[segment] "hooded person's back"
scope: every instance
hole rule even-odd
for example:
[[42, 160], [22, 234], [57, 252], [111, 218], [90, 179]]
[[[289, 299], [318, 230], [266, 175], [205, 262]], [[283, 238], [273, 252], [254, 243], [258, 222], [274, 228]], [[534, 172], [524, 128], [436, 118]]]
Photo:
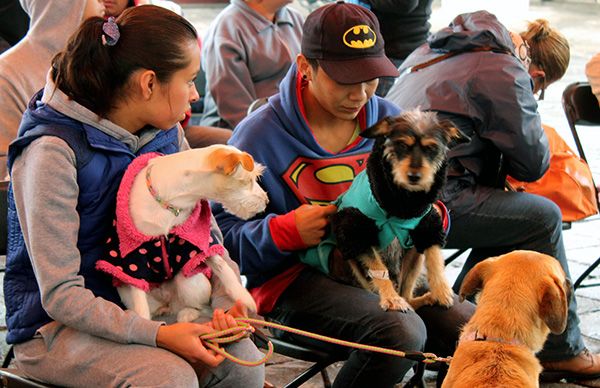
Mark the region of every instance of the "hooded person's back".
[[61, 51], [82, 20], [87, 1], [83, 0], [20, 0], [22, 8], [30, 15], [30, 27], [26, 36], [16, 45], [0, 55], [0, 178], [4, 178], [6, 174], [6, 158], [8, 146], [12, 140], [16, 137], [22, 115], [25, 110], [30, 99], [37, 91], [43, 88], [46, 82], [46, 78], [53, 56]]

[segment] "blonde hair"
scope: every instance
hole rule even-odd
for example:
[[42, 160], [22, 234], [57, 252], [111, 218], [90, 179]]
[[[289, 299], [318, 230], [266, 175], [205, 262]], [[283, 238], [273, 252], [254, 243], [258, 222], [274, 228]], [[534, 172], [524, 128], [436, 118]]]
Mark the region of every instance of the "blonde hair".
[[521, 37], [528, 42], [530, 49], [531, 63], [544, 71], [546, 76], [546, 83], [548, 84], [558, 80], [565, 74], [570, 60], [570, 48], [567, 39], [559, 32], [555, 29], [550, 27], [548, 21], [544, 19], [538, 19], [533, 22], [528, 23], [527, 31], [520, 33]]

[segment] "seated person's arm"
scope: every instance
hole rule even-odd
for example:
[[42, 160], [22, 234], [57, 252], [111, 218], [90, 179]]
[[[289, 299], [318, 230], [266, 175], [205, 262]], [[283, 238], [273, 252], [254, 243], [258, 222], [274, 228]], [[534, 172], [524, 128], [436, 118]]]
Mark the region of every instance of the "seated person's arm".
[[257, 98], [252, 78], [247, 64], [248, 60], [244, 50], [239, 44], [227, 36], [215, 36], [213, 41], [209, 41], [203, 50], [203, 68], [206, 73], [207, 87], [217, 106], [219, 116], [229, 124], [232, 129], [245, 117], [250, 104]]
[[186, 138], [192, 148], [200, 148], [215, 144], [226, 144], [233, 132], [229, 129], [207, 126], [189, 125], [184, 128]]
[[[506, 64], [505, 71], [498, 73], [495, 69], [493, 75], [483, 71], [476, 75], [482, 80], [474, 83], [479, 88], [471, 91], [478, 110], [487, 122], [482, 125], [483, 129], [479, 131], [479, 137], [491, 141], [502, 154], [507, 173], [516, 179], [529, 182], [539, 179], [548, 169], [550, 157], [548, 141], [541, 124], [541, 120], [537, 110], [537, 103], [532, 92], [531, 79], [518, 63]], [[514, 88], [500, 87], [497, 85], [514, 85]], [[510, 69], [519, 66], [519, 68]]]
[[79, 216], [76, 209], [79, 191], [77, 183], [77, 173], [74, 153], [64, 141], [54, 137], [46, 136], [36, 140], [24, 150], [22, 155], [16, 159], [12, 171], [15, 200], [25, 240], [40, 290], [42, 306], [51, 318], [77, 330], [120, 343], [134, 343], [156, 346], [156, 338], [161, 322], [150, 321], [141, 317], [133, 311], [125, 311], [116, 304], [95, 295], [85, 287], [84, 278], [78, 274], [82, 260], [77, 246], [79, 226]]
[[244, 274], [261, 274], [281, 268], [286, 264], [290, 264], [289, 260], [296, 260], [293, 252], [318, 244], [325, 233], [329, 215], [336, 211], [336, 206], [302, 205], [296, 209], [282, 215], [268, 214], [262, 218], [255, 218], [249, 221], [242, 220], [228, 213], [219, 204], [213, 204], [214, 213], [224, 237], [225, 245], [240, 265]]

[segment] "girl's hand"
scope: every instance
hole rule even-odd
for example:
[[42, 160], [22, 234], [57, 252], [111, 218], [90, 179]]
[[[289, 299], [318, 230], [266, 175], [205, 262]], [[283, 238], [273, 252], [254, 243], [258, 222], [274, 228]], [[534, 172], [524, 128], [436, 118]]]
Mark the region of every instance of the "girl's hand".
[[184, 358], [193, 364], [199, 362], [209, 367], [217, 367], [224, 359], [224, 357], [209, 349], [204, 346], [200, 338], [201, 335], [210, 333], [214, 331], [209, 324], [189, 323], [180, 322], [171, 325], [161, 326], [158, 331], [156, 341], [158, 346], [166, 349]]
[[239, 300], [237, 300], [234, 306], [227, 312], [225, 312], [221, 309], [215, 309], [213, 313], [213, 318], [211, 322], [211, 326], [217, 331], [224, 330], [231, 328], [237, 327], [239, 325], [235, 319], [236, 318], [247, 317], [247, 309], [245, 305]]
[[248, 312], [247, 307], [240, 301], [242, 300], [237, 300], [235, 304], [228, 312], [228, 314], [229, 314], [235, 318], [247, 318], [248, 316]]

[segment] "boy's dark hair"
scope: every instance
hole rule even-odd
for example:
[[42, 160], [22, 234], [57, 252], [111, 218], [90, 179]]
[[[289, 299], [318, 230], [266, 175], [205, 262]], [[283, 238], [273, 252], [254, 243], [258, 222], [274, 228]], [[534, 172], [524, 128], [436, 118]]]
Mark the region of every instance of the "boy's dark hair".
[[121, 37], [114, 46], [104, 45], [102, 39], [104, 19], [97, 17], [86, 19], [70, 39], [65, 49], [52, 59], [52, 77], [58, 88], [75, 101], [103, 117], [113, 108], [118, 100], [127, 97], [126, 89], [130, 76], [138, 69], [153, 70], [160, 82], [168, 83], [172, 75], [189, 64], [184, 45], [198, 41], [197, 32], [187, 20], [173, 12], [150, 4], [126, 9], [116, 20]]
[[306, 58], [306, 59], [308, 63], [311, 67], [313, 70], [317, 70], [319, 66], [318, 60], [316, 59], [310, 58]]

